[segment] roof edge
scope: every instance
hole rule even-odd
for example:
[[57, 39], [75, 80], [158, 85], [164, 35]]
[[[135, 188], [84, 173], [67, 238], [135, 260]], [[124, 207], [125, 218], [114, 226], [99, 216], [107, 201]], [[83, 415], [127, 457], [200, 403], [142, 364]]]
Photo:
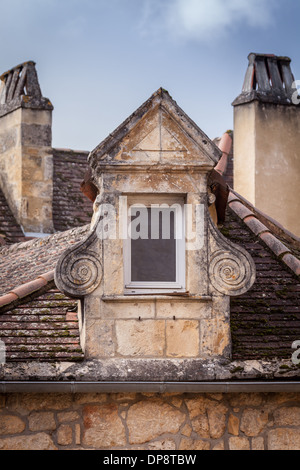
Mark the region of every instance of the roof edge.
[[[277, 258], [285, 264], [287, 268], [293, 272], [296, 276], [300, 276], [300, 260], [292, 253], [290, 249], [275, 236], [267, 225], [263, 224], [252, 210], [244, 204], [245, 199], [241, 197], [237, 193], [230, 190], [228, 201], [228, 205], [233, 211], [247, 226], [273, 253]], [[252, 206], [249, 202], [247, 206]]]
[[32, 281], [22, 284], [11, 290], [6, 294], [0, 297], [0, 309], [5, 308], [10, 308], [14, 306], [25, 298], [35, 293], [40, 293], [40, 291], [52, 287], [54, 280], [54, 270], [53, 270], [40, 275]]
[[196, 140], [192, 133], [200, 135], [203, 143], [207, 148], [205, 151], [213, 165], [217, 164], [221, 156], [221, 151], [216, 145], [183, 110], [182, 110], [174, 99], [170, 95], [168, 91], [161, 87], [154, 93], [122, 123], [97, 146], [90, 153], [88, 157], [88, 162], [94, 170], [97, 166], [97, 160], [99, 160], [125, 137], [147, 113], [156, 107], [165, 104], [167, 110], [170, 114], [170, 109], [173, 109], [172, 116], [178, 120], [180, 119], [182, 126], [184, 123], [184, 129], [190, 137]]

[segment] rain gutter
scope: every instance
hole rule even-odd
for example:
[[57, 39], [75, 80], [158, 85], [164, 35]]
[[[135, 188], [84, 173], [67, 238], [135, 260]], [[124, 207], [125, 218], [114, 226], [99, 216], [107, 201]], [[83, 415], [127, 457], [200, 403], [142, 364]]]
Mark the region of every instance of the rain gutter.
[[0, 381], [0, 393], [81, 393], [111, 393], [128, 392], [137, 393], [141, 392], [154, 393], [252, 393], [279, 393], [283, 392], [290, 393], [300, 392], [300, 382], [290, 381], [288, 382], [284, 381], [262, 382], [258, 381], [222, 382], [77, 382], [71, 381], [67, 382], [41, 381]]

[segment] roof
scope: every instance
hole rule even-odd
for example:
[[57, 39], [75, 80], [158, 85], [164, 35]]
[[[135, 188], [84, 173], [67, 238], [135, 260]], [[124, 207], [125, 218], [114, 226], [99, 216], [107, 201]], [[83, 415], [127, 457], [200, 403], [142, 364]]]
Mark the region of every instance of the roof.
[[290, 358], [292, 343], [300, 338], [300, 261], [297, 253], [284, 244], [262, 223], [258, 217], [245, 206], [240, 198], [231, 192], [229, 198], [226, 221], [221, 229], [222, 234], [232, 241], [243, 246], [253, 258], [256, 266], [256, 282], [249, 292], [236, 298], [231, 298], [231, 324], [233, 347], [233, 359], [243, 359]]
[[[56, 230], [64, 230], [48, 237], [0, 247], [0, 308], [1, 338], [7, 346], [7, 360], [15, 362], [34, 360], [48, 362], [82, 360], [84, 356], [80, 348], [76, 300], [68, 298], [58, 291], [54, 283], [54, 269], [61, 253], [74, 244], [82, 240], [89, 232], [89, 225], [70, 229], [73, 225], [90, 222], [92, 211], [92, 201], [80, 194], [79, 188], [87, 169], [87, 152], [54, 149], [54, 222]], [[300, 339], [299, 293], [300, 289], [300, 241], [273, 220], [253, 207], [250, 203], [231, 190], [229, 196], [225, 221], [220, 228], [221, 232], [232, 241], [242, 246], [252, 255], [257, 271], [257, 281], [249, 292], [239, 297], [231, 299], [231, 319], [233, 346], [233, 358], [237, 360], [284, 358], [291, 356], [291, 345], [294, 339]], [[228, 132], [217, 142], [223, 155], [214, 170], [223, 180], [223, 185], [230, 184], [232, 177], [232, 133]]]
[[16, 243], [23, 241], [25, 241], [25, 237], [21, 228], [10, 209], [1, 188], [0, 189], [0, 246], [5, 243], [9, 244]]
[[0, 334], [0, 339], [6, 344], [6, 356], [9, 362], [21, 362], [30, 360], [51, 362], [56, 361], [75, 361], [83, 359], [83, 353], [80, 344], [77, 311], [77, 302], [65, 296], [55, 288], [54, 283], [50, 282], [44, 293], [39, 292], [37, 298], [33, 295], [29, 295], [23, 298], [23, 302], [7, 311], [0, 311], [0, 321], [1, 325]]
[[55, 231], [63, 231], [90, 223], [93, 212], [93, 203], [81, 192], [80, 187], [88, 168], [87, 158], [89, 152], [79, 151], [75, 151], [67, 149], [53, 149], [53, 222]]
[[39, 239], [0, 248], [0, 264], [2, 296], [0, 298], [0, 339], [6, 344], [6, 357], [9, 362], [21, 362], [29, 360], [44, 361], [73, 361], [82, 360], [84, 356], [80, 346], [77, 310], [77, 301], [69, 298], [57, 290], [54, 281], [54, 269], [60, 254], [73, 244], [79, 242], [88, 234], [89, 225], [61, 233], [55, 234], [44, 239]]
[[0, 248], [0, 295], [7, 294], [17, 287], [24, 284], [35, 280], [38, 276], [48, 272], [54, 270], [59, 256], [69, 247], [82, 240], [89, 230], [89, 226], [88, 225], [63, 232], [59, 232], [41, 239], [36, 239], [22, 243], [4, 246]]
[[[166, 89], [160, 88], [143, 104], [103, 141], [89, 154], [88, 161], [93, 171], [100, 174], [103, 171], [107, 171], [112, 168], [125, 169], [129, 166], [136, 165], [140, 168], [148, 169], [149, 165], [157, 168], [157, 165], [151, 161], [147, 155], [147, 137], [141, 134], [141, 128], [147, 119], [148, 123], [152, 121], [155, 127], [158, 119], [161, 123], [162, 129], [164, 129], [164, 120], [166, 125], [170, 119], [174, 126], [179, 127], [188, 138], [185, 144], [189, 146], [193, 143], [193, 149], [186, 160], [191, 164], [212, 169], [220, 159], [221, 153], [218, 148], [197, 125], [178, 105], [172, 98]], [[181, 150], [179, 150], [179, 159], [176, 150], [163, 146], [168, 142], [164, 140], [163, 132], [157, 137], [157, 142], [160, 153], [164, 152], [168, 152], [168, 161], [172, 154], [173, 160], [167, 163], [173, 168], [181, 168], [182, 162], [182, 158]], [[134, 137], [127, 142], [131, 131], [143, 138], [146, 148], [142, 147], [135, 147], [136, 143]], [[167, 165], [165, 160], [161, 159], [160, 167], [163, 172]], [[146, 158], [141, 159], [140, 149], [146, 154]], [[199, 153], [202, 157], [200, 166]], [[139, 146], [143, 143], [141, 139]]]

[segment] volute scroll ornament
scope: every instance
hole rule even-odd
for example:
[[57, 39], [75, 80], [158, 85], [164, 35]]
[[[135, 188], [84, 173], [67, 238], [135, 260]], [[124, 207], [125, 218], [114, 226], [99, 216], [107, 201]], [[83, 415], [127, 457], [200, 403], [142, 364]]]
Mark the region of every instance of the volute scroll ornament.
[[71, 297], [81, 298], [91, 293], [97, 288], [101, 281], [103, 273], [102, 266], [99, 258], [99, 254], [91, 249], [91, 246], [96, 239], [96, 235], [93, 231], [85, 241], [81, 242], [75, 246], [65, 251], [58, 261], [55, 272], [55, 281], [58, 288], [67, 295]]
[[214, 225], [210, 220], [210, 230], [212, 237], [208, 271], [210, 283], [216, 291], [222, 294], [233, 296], [242, 295], [250, 289], [254, 283], [256, 278], [256, 268], [253, 260], [246, 250], [228, 240], [216, 230]]

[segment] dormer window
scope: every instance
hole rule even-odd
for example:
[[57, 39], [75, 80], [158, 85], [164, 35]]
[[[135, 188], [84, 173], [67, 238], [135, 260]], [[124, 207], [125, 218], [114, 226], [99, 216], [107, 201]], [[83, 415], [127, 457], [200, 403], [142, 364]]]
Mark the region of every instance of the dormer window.
[[151, 196], [136, 196], [128, 198], [127, 222], [128, 226], [128, 237], [124, 243], [124, 266], [125, 294], [170, 293], [185, 292], [185, 253], [184, 198], [180, 196], [167, 196], [153, 195]]

